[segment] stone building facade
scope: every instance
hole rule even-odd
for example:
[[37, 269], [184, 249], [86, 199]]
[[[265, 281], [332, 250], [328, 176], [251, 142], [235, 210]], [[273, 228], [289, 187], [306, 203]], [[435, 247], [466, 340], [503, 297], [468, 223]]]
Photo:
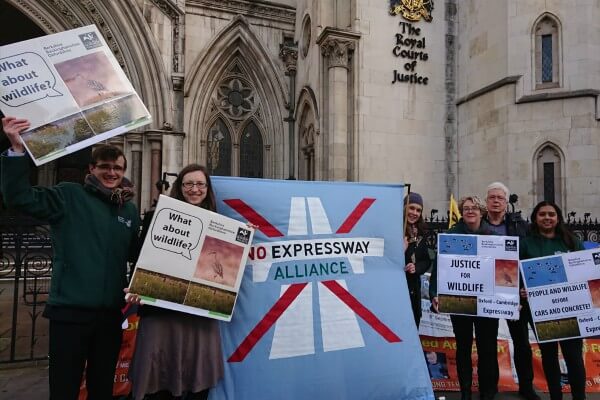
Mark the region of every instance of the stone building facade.
[[[1, 44], [96, 23], [154, 118], [151, 126], [113, 139], [130, 157], [129, 175], [140, 190], [140, 209], [148, 208], [158, 193], [155, 183], [190, 162], [204, 163], [215, 174], [283, 179], [330, 180], [378, 182], [408, 182], [426, 198], [426, 208], [445, 212], [449, 195], [482, 194], [490, 181], [503, 180], [519, 198], [519, 207], [529, 211], [538, 200], [550, 197], [570, 212], [600, 214], [600, 2], [592, 0], [421, 1], [391, 0], [319, 0], [254, 1], [246, 0], [8, 0], [0, 7], [0, 23], [11, 28]], [[49, 164], [38, 171], [38, 183], [49, 184], [64, 178], [82, 162], [75, 157]]]

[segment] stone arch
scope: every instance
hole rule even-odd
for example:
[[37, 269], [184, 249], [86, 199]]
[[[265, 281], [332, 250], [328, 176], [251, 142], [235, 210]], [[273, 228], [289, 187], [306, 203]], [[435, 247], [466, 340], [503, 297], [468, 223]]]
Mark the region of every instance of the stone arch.
[[183, 157], [187, 160], [205, 162], [202, 144], [206, 136], [206, 121], [210, 117], [212, 96], [228, 68], [237, 63], [243, 70], [247, 77], [254, 84], [261, 101], [261, 109], [256, 111], [260, 113], [264, 128], [263, 135], [265, 151], [265, 177], [278, 177], [283, 176], [284, 163], [282, 158], [277, 160], [274, 155], [284, 155], [285, 127], [283, 123], [287, 93], [281, 78], [284, 74], [277, 66], [243, 16], [238, 15], [215, 37], [207, 47], [207, 51], [200, 55], [193, 63], [184, 87], [184, 96], [188, 98], [186, 102], [185, 131], [189, 133], [186, 138], [188, 153]]
[[67, 2], [63, 0], [42, 0], [34, 2], [21, 0], [7, 0], [11, 5], [27, 16], [37, 25], [49, 34], [92, 24], [96, 24], [119, 63], [153, 116], [153, 126], [161, 128], [164, 122], [172, 123], [173, 100], [170, 92], [171, 86], [159, 50], [151, 33], [145, 25], [143, 17], [135, 2], [105, 2], [88, 0], [79, 2]]
[[[562, 79], [562, 25], [560, 19], [556, 15], [549, 12], [544, 12], [535, 20], [531, 28], [532, 46], [532, 73], [534, 85], [534, 89], [544, 89], [560, 87]], [[545, 60], [546, 56], [550, 59]]]
[[536, 203], [543, 200], [549, 200], [554, 202], [564, 208], [566, 196], [566, 189], [565, 156], [560, 146], [550, 141], [545, 141], [534, 150], [532, 162], [534, 199]]
[[322, 152], [322, 148], [319, 125], [319, 112], [317, 102], [313, 91], [310, 87], [306, 86], [301, 91], [297, 103], [295, 119], [297, 123], [296, 131], [298, 132], [297, 148], [298, 164], [298, 177], [302, 180], [310, 180], [321, 179], [321, 174], [320, 172], [322, 164], [321, 160]]

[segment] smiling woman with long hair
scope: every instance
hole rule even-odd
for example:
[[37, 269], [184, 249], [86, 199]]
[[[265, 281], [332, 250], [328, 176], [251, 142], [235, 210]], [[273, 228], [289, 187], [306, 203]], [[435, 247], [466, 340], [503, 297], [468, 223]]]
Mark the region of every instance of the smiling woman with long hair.
[[[566, 227], [561, 209], [554, 203], [547, 201], [542, 201], [536, 205], [531, 215], [531, 226], [529, 235], [521, 241], [520, 258], [525, 259], [534, 258], [575, 251], [584, 250], [583, 245]], [[582, 352], [583, 340], [579, 338], [538, 344], [541, 351], [543, 367], [549, 389], [551, 400], [562, 400], [561, 377], [558, 354], [558, 343], [560, 345], [565, 362], [567, 366], [569, 382], [573, 400], [585, 400], [585, 369]]]
[[421, 276], [429, 269], [431, 262], [425, 238], [426, 230], [423, 218], [423, 199], [418, 193], [412, 192], [407, 195], [404, 200], [404, 212], [406, 220], [404, 236], [405, 244], [405, 270], [412, 310], [417, 328], [418, 329], [422, 313], [421, 310]]
[[[223, 362], [218, 321], [211, 319], [175, 311], [145, 305], [140, 308], [140, 319], [136, 342], [136, 346], [129, 374], [132, 385], [132, 393], [135, 400], [166, 400], [179, 399], [183, 396], [190, 400], [203, 400], [207, 398], [209, 389], [214, 386], [223, 376]], [[173, 185], [170, 196], [178, 200], [212, 211], [216, 211], [216, 202], [210, 177], [205, 167], [191, 163], [180, 171]], [[151, 211], [145, 217], [141, 236], [143, 240], [148, 231], [153, 212]], [[131, 293], [127, 301], [139, 304], [139, 296]]]

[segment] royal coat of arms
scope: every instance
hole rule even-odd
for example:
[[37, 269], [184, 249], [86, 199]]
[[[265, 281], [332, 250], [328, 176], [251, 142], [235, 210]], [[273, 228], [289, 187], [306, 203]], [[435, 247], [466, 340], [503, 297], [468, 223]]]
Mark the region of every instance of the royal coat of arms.
[[422, 17], [427, 22], [432, 22], [432, 11], [434, 7], [433, 0], [390, 0], [390, 14], [395, 15], [401, 14], [406, 19], [413, 22], [419, 21]]

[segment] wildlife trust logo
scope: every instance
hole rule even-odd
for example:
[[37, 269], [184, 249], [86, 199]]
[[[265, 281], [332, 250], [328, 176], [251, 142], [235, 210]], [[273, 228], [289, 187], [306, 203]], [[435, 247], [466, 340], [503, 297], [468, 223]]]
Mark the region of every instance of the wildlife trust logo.
[[83, 44], [87, 50], [102, 46], [102, 44], [100, 40], [95, 32], [90, 32], [78, 35]]
[[518, 251], [517, 244], [517, 240], [513, 239], [506, 239], [505, 242], [505, 251]]
[[421, 18], [428, 22], [432, 22], [432, 12], [434, 8], [433, 0], [390, 0], [390, 15], [402, 15], [407, 20], [413, 22], [419, 21]]
[[595, 265], [600, 265], [600, 252], [596, 253], [592, 253], [594, 264]]
[[250, 230], [239, 227], [238, 230], [236, 237], [236, 241], [237, 241], [244, 244], [248, 244], [250, 235]]

